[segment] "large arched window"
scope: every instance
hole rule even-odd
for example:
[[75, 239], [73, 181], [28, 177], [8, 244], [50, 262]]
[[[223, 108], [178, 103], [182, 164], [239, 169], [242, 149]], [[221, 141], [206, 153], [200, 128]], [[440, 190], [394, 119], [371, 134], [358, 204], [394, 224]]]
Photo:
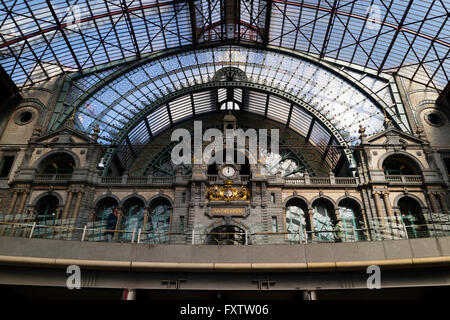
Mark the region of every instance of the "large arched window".
[[426, 222], [423, 216], [421, 206], [416, 200], [411, 197], [404, 197], [399, 200], [398, 205], [400, 209], [401, 217], [407, 233], [409, 239], [410, 238], [429, 237], [429, 232], [427, 227]]
[[49, 232], [53, 232], [53, 228], [41, 227], [42, 226], [51, 226], [55, 225], [55, 222], [57, 217], [57, 213], [59, 202], [58, 198], [53, 195], [46, 195], [38, 200], [36, 207], [36, 213], [37, 211], [36, 220], [36, 224], [39, 226], [35, 228], [33, 235], [36, 237], [44, 237], [42, 238], [50, 237], [51, 233]]
[[152, 201], [150, 205], [150, 214], [148, 220], [146, 224], [145, 229], [147, 233], [147, 239], [153, 242], [159, 242], [157, 243], [166, 242], [169, 240], [169, 236], [171, 217], [171, 204], [166, 198], [160, 197]]
[[96, 231], [95, 237], [99, 240], [104, 236], [105, 232], [102, 230], [108, 230], [106, 233], [109, 233], [110, 230], [115, 230], [117, 221], [117, 217], [113, 213], [114, 209], [118, 207], [117, 201], [113, 198], [107, 197], [99, 201], [96, 207], [95, 214], [94, 229], [103, 231]]
[[124, 203], [123, 210], [123, 215], [121, 223], [121, 228], [120, 228], [123, 232], [121, 238], [124, 240], [131, 241], [134, 231], [135, 233], [135, 237], [140, 228], [142, 228], [144, 219], [144, 214], [145, 206], [144, 201], [138, 198], [134, 197], [129, 199]]
[[386, 175], [421, 175], [421, 170], [417, 163], [408, 157], [403, 155], [392, 155], [388, 157], [383, 161], [382, 168]]
[[310, 222], [307, 218], [307, 204], [302, 200], [298, 198], [293, 198], [288, 201], [286, 205], [286, 232], [288, 232], [288, 240], [299, 243], [300, 236], [303, 243], [308, 237], [308, 231], [311, 231]]
[[317, 199], [313, 204], [314, 213], [313, 214], [314, 233], [316, 241], [326, 241], [335, 242], [335, 237], [333, 232], [334, 230], [335, 216], [333, 206], [328, 200], [322, 199]]
[[364, 228], [364, 222], [362, 216], [361, 209], [358, 203], [351, 199], [343, 199], [339, 204], [339, 214], [341, 222], [343, 241], [355, 241], [366, 240], [366, 236]]
[[58, 153], [50, 155], [42, 160], [39, 166], [39, 173], [56, 174], [71, 174], [75, 166], [75, 162], [72, 156], [66, 153]]

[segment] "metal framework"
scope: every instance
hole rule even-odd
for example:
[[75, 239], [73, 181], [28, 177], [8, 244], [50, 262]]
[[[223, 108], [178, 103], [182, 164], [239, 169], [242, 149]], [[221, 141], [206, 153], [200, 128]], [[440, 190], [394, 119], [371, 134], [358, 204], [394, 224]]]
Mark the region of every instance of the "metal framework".
[[[137, 155], [144, 145], [165, 129], [188, 118], [217, 110], [231, 100], [242, 111], [258, 114], [286, 125], [305, 137], [307, 141], [319, 148], [330, 167], [335, 167], [340, 153], [330, 151], [336, 146], [344, 147], [359, 143], [359, 125], [366, 128], [368, 134], [375, 134], [383, 129], [384, 111], [405, 133], [410, 131], [401, 103], [393, 100], [394, 93], [389, 80], [344, 68], [339, 68], [318, 59], [290, 51], [270, 48], [258, 49], [251, 45], [243, 46], [217, 44], [212, 46], [199, 45], [197, 49], [182, 48], [161, 54], [153, 54], [137, 62], [111, 68], [89, 70], [84, 74], [75, 74], [68, 78], [54, 112], [49, 129], [57, 129], [66, 119], [74, 114], [78, 129], [90, 133], [95, 125], [99, 125], [101, 130], [100, 142], [108, 144], [123, 146], [118, 149], [124, 166]], [[109, 161], [115, 149], [109, 149], [105, 160]]]
[[55, 76], [125, 59], [138, 59], [146, 54], [187, 45], [196, 46], [201, 43], [227, 40], [248, 41], [265, 46], [270, 45], [299, 51], [338, 63], [350, 63], [379, 72], [393, 72], [439, 90], [443, 89], [449, 80], [449, 2], [441, 0], [394, 1], [317, 0], [152, 0], [0, 0], [0, 63], [16, 84], [22, 88]]

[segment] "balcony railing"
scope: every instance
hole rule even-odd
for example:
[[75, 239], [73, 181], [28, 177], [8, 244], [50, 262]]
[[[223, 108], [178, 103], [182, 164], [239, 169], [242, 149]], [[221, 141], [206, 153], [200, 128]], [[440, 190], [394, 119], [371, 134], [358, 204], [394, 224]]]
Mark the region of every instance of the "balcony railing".
[[174, 183], [176, 177], [172, 176], [164, 176], [160, 177], [154, 176], [140, 177], [124, 176], [126, 177], [121, 176], [117, 176], [115, 177], [101, 177], [101, 180], [100, 180], [102, 184], [123, 184], [121, 183], [128, 184], [170, 184]]
[[[359, 180], [355, 177], [334, 177], [329, 176], [325, 177], [284, 177], [284, 181], [285, 185], [357, 185]], [[122, 176], [115, 176], [113, 177], [100, 177], [99, 183], [104, 184], [171, 184], [175, 182], [176, 178], [175, 176], [148, 176], [144, 177]], [[423, 183], [423, 177], [419, 175], [385, 175], [386, 181], [392, 184], [419, 184]], [[72, 174], [35, 174], [35, 182], [59, 182], [70, 181], [72, 178]], [[219, 180], [218, 175], [207, 175], [207, 182], [215, 182]], [[250, 175], [241, 175], [240, 178], [241, 182], [246, 182], [250, 181]], [[268, 178], [269, 182], [276, 181], [276, 176], [269, 176]], [[182, 181], [188, 181], [191, 177], [187, 175], [182, 177]]]
[[349, 242], [395, 240], [404, 239], [438, 237], [450, 236], [450, 216], [446, 214], [433, 213], [424, 215], [425, 223], [415, 224], [409, 220], [405, 223], [400, 217], [392, 217], [369, 219], [366, 226], [356, 227], [352, 224], [346, 226], [337, 231], [331, 227], [320, 230], [307, 230], [300, 225], [299, 229], [294, 232], [256, 232], [206, 233], [199, 230], [193, 230], [189, 232], [182, 230], [173, 230], [169, 232], [153, 232], [140, 229], [130, 230], [108, 230], [106, 226], [99, 222], [90, 222], [82, 228], [74, 227], [74, 220], [50, 220], [43, 222], [33, 222], [29, 220], [35, 219], [35, 215], [27, 215], [27, 220], [21, 221], [13, 220], [12, 216], [0, 215], [0, 236], [86, 241], [103, 242], [117, 242], [163, 244], [210, 244], [216, 240], [218, 245], [223, 240], [228, 243], [255, 245], [282, 244], [301, 244], [327, 242]]
[[304, 177], [285, 177], [284, 180], [286, 185], [303, 185], [307, 184], [320, 185], [325, 185], [329, 184], [334, 185], [356, 185], [358, 180], [354, 177], [335, 177], [334, 179], [330, 177], [312, 177], [308, 179]]
[[423, 179], [422, 176], [418, 175], [385, 175], [386, 182], [403, 184], [408, 183], [413, 183], [415, 184], [420, 183], [418, 184], [423, 183]]
[[35, 181], [40, 182], [51, 182], [64, 181], [68, 181], [72, 179], [72, 174], [36, 174], [35, 177]]

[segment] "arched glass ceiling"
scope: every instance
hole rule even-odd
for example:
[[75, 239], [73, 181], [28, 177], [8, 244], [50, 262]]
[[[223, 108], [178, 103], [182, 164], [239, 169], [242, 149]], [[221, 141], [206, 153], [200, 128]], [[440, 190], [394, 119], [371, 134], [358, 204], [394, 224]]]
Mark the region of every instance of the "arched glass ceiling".
[[[320, 154], [330, 168], [334, 168], [337, 164], [342, 153], [337, 147], [339, 146], [335, 138], [326, 126], [298, 105], [269, 93], [250, 90], [246, 90], [244, 94], [242, 89], [232, 88], [228, 94], [229, 101], [234, 101], [242, 106], [241, 111], [247, 112], [267, 117], [289, 127], [305, 138]], [[125, 169], [146, 145], [153, 140], [155, 136], [175, 123], [196, 116], [215, 111], [228, 98], [220, 98], [220, 91], [226, 89], [211, 89], [181, 96], [155, 109], [143, 119], [122, 138], [117, 142], [121, 145], [118, 150], [118, 158]], [[109, 154], [105, 160], [109, 161]]]
[[[122, 136], [124, 126], [135, 127], [137, 119], [142, 119], [142, 113], [147, 114], [150, 106], [163, 97], [188, 87], [205, 85], [212, 82], [215, 74], [222, 68], [232, 66], [243, 71], [248, 81], [241, 81], [241, 85], [248, 83], [247, 88], [257, 85], [277, 90], [303, 101], [303, 106], [309, 108], [308, 113], [330, 124], [348, 144], [354, 144], [358, 142], [360, 124], [366, 128], [366, 134], [371, 135], [383, 130], [384, 112], [375, 100], [384, 105], [391, 118], [405, 131], [410, 131], [407, 123], [403, 121], [397, 110], [402, 106], [392, 101], [389, 85], [382, 81], [353, 72], [350, 80], [316, 64], [283, 53], [233, 46], [224, 46], [180, 53], [149, 62], [134, 68], [110, 82], [102, 85], [98, 91], [80, 105], [76, 105], [84, 91], [82, 87], [91, 86], [96, 87], [100, 78], [107, 77], [109, 73], [96, 75], [75, 81], [65, 103], [68, 107], [65, 114], [70, 114], [72, 106], [76, 108], [76, 123], [79, 129], [89, 133], [97, 123], [100, 127], [102, 141], [106, 143], [118, 143]], [[272, 104], [267, 102], [266, 96], [244, 90], [241, 99], [248, 102], [246, 106], [250, 111], [280, 120], [285, 123], [289, 120], [295, 121], [297, 115], [295, 109], [291, 109], [289, 103], [278, 101], [276, 97], [271, 98], [278, 107], [271, 108]], [[190, 115], [215, 110], [220, 100], [221, 90], [217, 89], [214, 93], [219, 98], [195, 111], [200, 106], [194, 93], [191, 100], [180, 103], [178, 109], [168, 112], [161, 109], [161, 119], [156, 114], [152, 114], [161, 128], [167, 124], [176, 122]], [[312, 122], [299, 114], [299, 121]], [[167, 102], [167, 106], [177, 105], [177, 102]], [[348, 76], [343, 69], [337, 71]], [[191, 102], [194, 107], [187, 107]]]
[[407, 1], [403, 0], [336, 0], [330, 1], [294, 0], [78, 0], [4, 0], [0, 4], [0, 63], [18, 86], [27, 86], [56, 75], [120, 61], [125, 58], [138, 59], [150, 53], [181, 46], [196, 46], [202, 42], [233, 40], [239, 42], [248, 41], [261, 46], [272, 45], [304, 52], [341, 65], [351, 63], [380, 72], [395, 72], [414, 81], [440, 89], [448, 83], [450, 66], [449, 16], [449, 2], [440, 0]]

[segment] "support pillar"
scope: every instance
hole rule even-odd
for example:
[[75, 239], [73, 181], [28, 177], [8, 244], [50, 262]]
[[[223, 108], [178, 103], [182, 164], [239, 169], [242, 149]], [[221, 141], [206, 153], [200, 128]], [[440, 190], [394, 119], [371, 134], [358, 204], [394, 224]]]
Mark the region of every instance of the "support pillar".
[[124, 289], [123, 296], [122, 295], [122, 300], [136, 300], [136, 290], [134, 289]]
[[308, 211], [308, 218], [310, 222], [311, 234], [311, 240], [313, 240], [315, 239], [314, 228], [314, 222], [313, 218], [314, 210], [311, 208], [309, 208]]
[[10, 205], [8, 209], [8, 215], [12, 215], [14, 211], [14, 210], [17, 200], [19, 192], [18, 191], [14, 191], [12, 199]]
[[73, 218], [75, 224], [76, 222], [76, 220], [78, 216], [79, 211], [81, 204], [82, 197], [84, 192], [82, 191], [78, 191], [77, 193], [77, 197], [74, 211]]
[[[373, 194], [375, 205], [377, 215], [379, 222], [373, 224], [376, 228], [375, 233], [375, 235], [379, 234], [381, 238], [382, 239], [387, 232], [385, 224], [385, 216], [382, 208], [380, 196], [380, 192], [376, 191]], [[380, 239], [375, 239], [378, 240]]]
[[382, 219], [383, 218], [385, 217], [381, 204], [380, 196], [380, 192], [376, 191], [374, 192], [373, 193], [374, 200], [375, 202], [375, 206], [377, 214], [378, 217]]
[[67, 219], [69, 210], [70, 210], [71, 205], [72, 201], [73, 193], [70, 189], [68, 192], [67, 200], [63, 210], [62, 220]]
[[116, 231], [120, 230], [121, 222], [123, 214], [121, 209], [118, 209], [117, 212], [117, 221], [115, 229], [116, 232], [114, 234], [113, 239], [116, 240], [119, 238], [119, 233]]
[[432, 211], [432, 213], [439, 213], [440, 211], [436, 202], [435, 196], [434, 192], [431, 192], [431, 191], [427, 193], [430, 203]]
[[28, 191], [24, 191], [22, 194], [17, 213], [19, 215], [21, 215], [24, 209], [28, 195], [29, 192]]
[[383, 197], [384, 204], [386, 211], [387, 214], [389, 218], [395, 217], [389, 197], [389, 192], [384, 192], [382, 193]]
[[317, 295], [315, 290], [307, 290], [303, 291], [303, 300], [317, 300]]
[[448, 213], [448, 209], [444, 193], [440, 192], [439, 194], [438, 192], [438, 199], [441, 207], [442, 213], [446, 214]]
[[361, 214], [363, 221], [365, 230], [364, 234], [368, 235], [367, 236], [367, 240], [372, 241], [371, 230], [369, 230], [369, 224], [367, 219], [367, 213], [365, 209], [366, 208], [361, 208]]

